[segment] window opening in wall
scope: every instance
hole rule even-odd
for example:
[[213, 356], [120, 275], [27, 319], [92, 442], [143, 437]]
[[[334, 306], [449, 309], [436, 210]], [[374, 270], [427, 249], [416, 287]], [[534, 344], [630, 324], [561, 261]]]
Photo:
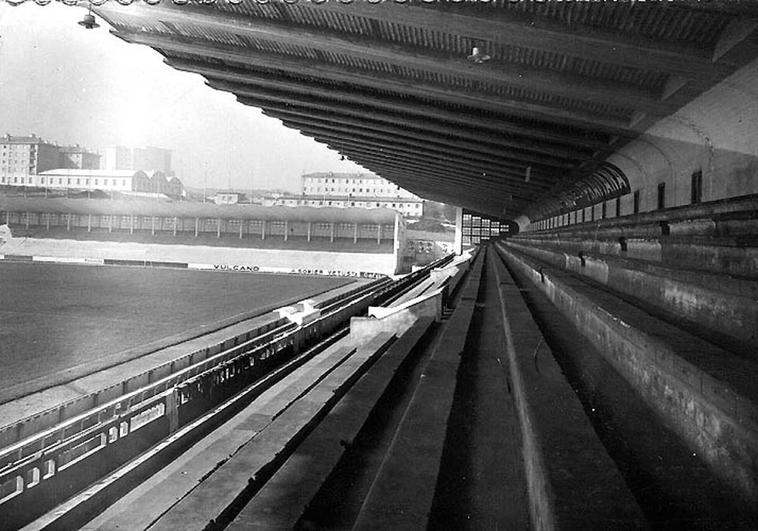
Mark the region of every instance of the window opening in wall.
[[55, 462], [52, 458], [48, 460], [44, 461], [43, 466], [44, 474], [42, 479], [47, 479], [55, 475]]
[[40, 483], [40, 471], [38, 467], [34, 467], [26, 472], [26, 483], [27, 483], [26, 487], [29, 488], [33, 487]]
[[702, 169], [692, 173], [691, 180], [691, 203], [694, 204], [702, 202]]
[[665, 183], [659, 183], [657, 189], [657, 209], [665, 209]]
[[633, 195], [633, 212], [634, 214], [638, 214], [640, 210], [640, 191], [636, 190]]

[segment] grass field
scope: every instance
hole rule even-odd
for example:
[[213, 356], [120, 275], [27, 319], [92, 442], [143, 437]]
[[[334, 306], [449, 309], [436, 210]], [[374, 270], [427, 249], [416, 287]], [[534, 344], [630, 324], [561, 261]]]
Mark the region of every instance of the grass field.
[[12, 385], [57, 372], [102, 356], [145, 345], [157, 340], [293, 298], [303, 299], [347, 283], [349, 279], [176, 270], [0, 262], [0, 386]]

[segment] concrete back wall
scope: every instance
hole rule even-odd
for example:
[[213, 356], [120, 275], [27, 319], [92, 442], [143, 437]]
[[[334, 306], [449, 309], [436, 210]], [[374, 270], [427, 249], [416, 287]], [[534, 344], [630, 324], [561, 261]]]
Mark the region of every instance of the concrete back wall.
[[[616, 199], [606, 201], [606, 217], [633, 214], [633, 192], [640, 190], [639, 212], [645, 212], [657, 209], [658, 184], [665, 183], [665, 207], [688, 205], [691, 200], [691, 180], [693, 172], [702, 171], [702, 202], [758, 193], [758, 88], [758, 59], [747, 65], [673, 114], [661, 120], [636, 139], [606, 159], [620, 168], [628, 178], [631, 192], [620, 199], [620, 213], [616, 211]], [[591, 221], [591, 209], [595, 220], [602, 218], [602, 201], [594, 206], [585, 209], [586, 221]], [[572, 212], [569, 217], [571, 224], [582, 222], [580, 209], [576, 221]], [[528, 220], [518, 219], [523, 230]]]
[[371, 272], [391, 275], [395, 273], [396, 255], [389, 253], [350, 253], [240, 248], [180, 245], [171, 245], [33, 238], [13, 238], [0, 247], [0, 253], [7, 255], [37, 256], [67, 258], [80, 258], [185, 262], [203, 264], [214, 264], [222, 266], [279, 267], [294, 271], [299, 270], [307, 271], [319, 270], [326, 274], [333, 270], [337, 275], [349, 272]]

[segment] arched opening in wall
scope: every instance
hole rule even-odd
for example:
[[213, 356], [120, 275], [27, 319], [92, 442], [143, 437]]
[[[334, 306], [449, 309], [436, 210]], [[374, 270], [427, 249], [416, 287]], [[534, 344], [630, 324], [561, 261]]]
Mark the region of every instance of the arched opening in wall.
[[691, 178], [691, 203], [694, 204], [700, 203], [702, 200], [702, 169], [692, 173]]
[[638, 214], [640, 210], [640, 191], [636, 190], [633, 195], [633, 212], [634, 214]]
[[664, 209], [666, 204], [665, 195], [665, 182], [663, 182], [658, 184], [657, 189], [657, 209], [659, 210]]

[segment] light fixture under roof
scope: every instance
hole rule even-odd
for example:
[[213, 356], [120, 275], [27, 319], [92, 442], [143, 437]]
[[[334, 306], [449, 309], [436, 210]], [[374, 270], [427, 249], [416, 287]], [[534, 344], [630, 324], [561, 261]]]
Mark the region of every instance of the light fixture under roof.
[[78, 24], [88, 29], [93, 29], [99, 27], [99, 25], [96, 21], [95, 17], [92, 13], [92, 5], [90, 1], [89, 8], [88, 12]]
[[477, 64], [481, 64], [491, 59], [490, 55], [482, 52], [482, 49], [477, 46], [474, 46], [471, 54], [466, 58], [470, 61]]

